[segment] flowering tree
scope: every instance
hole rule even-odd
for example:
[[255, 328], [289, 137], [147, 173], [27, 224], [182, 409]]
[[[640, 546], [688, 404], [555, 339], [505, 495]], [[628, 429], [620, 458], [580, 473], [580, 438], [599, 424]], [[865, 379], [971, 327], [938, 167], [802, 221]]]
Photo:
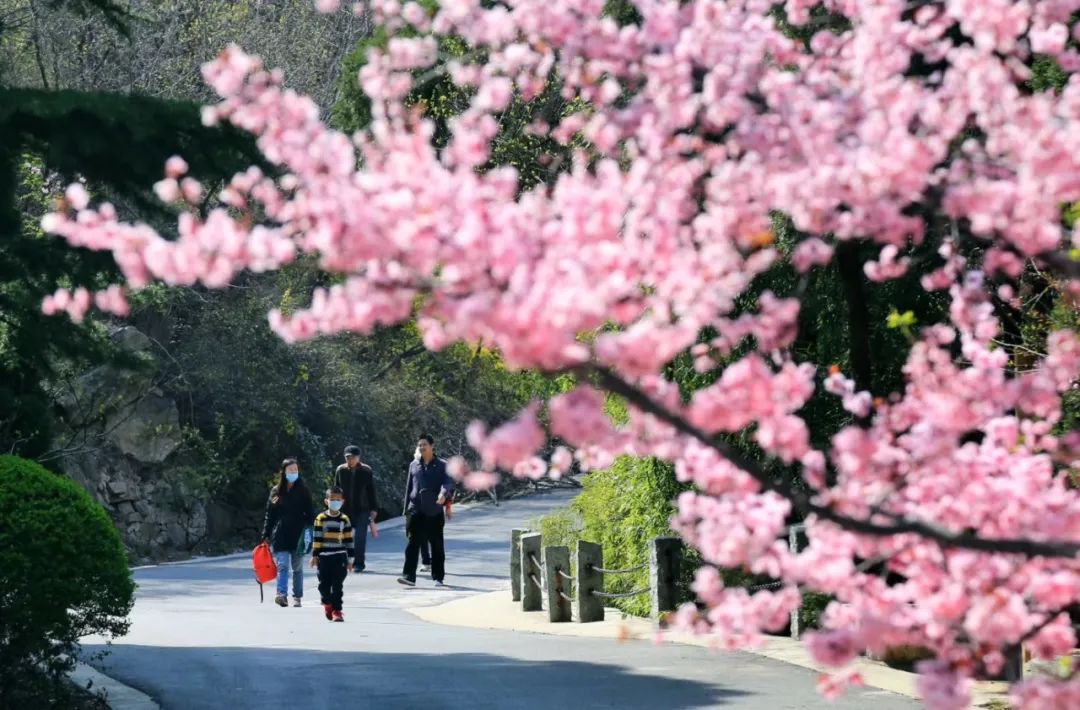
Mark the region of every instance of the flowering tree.
[[[1067, 613], [1080, 597], [1080, 495], [1067, 476], [1077, 463], [1077, 433], [1061, 431], [1061, 399], [1080, 371], [1080, 342], [1074, 332], [1053, 332], [1036, 366], [1019, 371], [996, 340], [1026, 264], [1054, 273], [1069, 295], [1080, 289], [1079, 236], [1064, 225], [1062, 207], [1080, 199], [1080, 79], [1072, 76], [1060, 92], [1030, 90], [1027, 82], [1037, 52], [1068, 70], [1080, 67], [1069, 29], [1080, 0], [878, 0], [786, 0], [778, 14], [772, 0], [637, 0], [615, 20], [598, 0], [451, 1], [430, 10], [414, 2], [373, 0], [374, 18], [392, 35], [384, 49], [372, 49], [359, 79], [371, 103], [371, 124], [351, 137], [326, 128], [313, 102], [284, 88], [283, 77], [233, 46], [204, 69], [221, 101], [203, 111], [206, 124], [226, 121], [254, 134], [275, 175], [251, 167], [211, 200], [180, 157], [170, 160], [156, 194], [180, 208], [177, 239], [167, 240], [145, 225], [123, 223], [107, 203], [92, 209], [79, 185], [42, 225], [75, 245], [112, 251], [130, 289], [155, 281], [223, 287], [242, 270], [275, 270], [302, 253], [316, 254], [324, 270], [346, 275], [342, 283], [316, 292], [306, 311], [269, 314], [273, 329], [290, 342], [342, 331], [364, 332], [417, 315], [428, 349], [462, 341], [498, 348], [510, 366], [576, 374], [578, 385], [491, 431], [477, 423], [469, 432], [483, 469], [453, 468], [472, 485], [484, 485], [496, 465], [530, 476], [608, 465], [619, 454], [662, 457], [697, 491], [681, 496], [675, 526], [705, 557], [693, 588], [702, 604], [681, 609], [676, 621], [734, 647], [782, 625], [806, 588], [834, 595], [821, 632], [806, 635], [813, 657], [841, 670], [821, 685], [831, 695], [857, 677], [845, 668], [861, 651], [918, 643], [937, 655], [920, 666], [919, 690], [932, 708], [965, 708], [974, 673], [1000, 670], [1006, 652], [1025, 642], [1037, 657], [1056, 657], [1077, 644]], [[948, 321], [924, 326], [910, 349], [903, 390], [878, 400], [845, 375], [793, 357], [800, 301], [763, 294], [752, 312], [737, 314], [736, 302], [771, 265], [787, 258], [801, 274], [829, 263], [835, 248], [858, 241], [881, 247], [863, 271], [874, 282], [905, 275], [913, 248], [931, 246], [941, 258], [921, 281], [924, 289], [948, 293]], [[490, 149], [504, 115], [543, 94], [553, 81], [560, 87], [568, 110], [534, 120], [530, 132], [568, 147], [566, 164], [536, 184], [523, 184], [514, 166], [492, 164]], [[444, 73], [470, 97], [445, 134], [408, 97], [417, 84]], [[801, 409], [819, 386], [839, 397], [853, 419], [824, 448], [814, 448]], [[1013, 698], [1024, 707], [1078, 706], [1080, 680], [1034, 680], [1016, 687]], [[44, 301], [45, 312], [126, 311], [120, 286], [99, 293], [59, 291]], [[724, 434], [748, 432], [766, 455], [799, 468], [801, 483], [778, 477], [725, 443]], [[744, 567], [785, 583], [774, 592], [724, 588], [716, 567]], [[685, 396], [664, 366], [687, 350], [710, 383]], [[789, 216], [800, 238], [790, 251], [775, 244], [770, 221], [777, 211]], [[780, 541], [788, 522], [806, 520], [809, 546], [795, 554]], [[627, 401], [630, 421], [616, 428], [604, 413], [604, 390]], [[460, 37], [471, 51], [450, 60], [440, 56], [436, 35]], [[569, 444], [546, 462], [533, 456], [551, 433]]]

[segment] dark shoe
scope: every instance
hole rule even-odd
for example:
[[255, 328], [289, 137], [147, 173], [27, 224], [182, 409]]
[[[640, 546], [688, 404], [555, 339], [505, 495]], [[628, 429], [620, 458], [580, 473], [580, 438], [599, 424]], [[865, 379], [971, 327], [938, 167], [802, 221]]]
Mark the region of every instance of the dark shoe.
[[332, 620], [333, 610], [331, 604], [322, 604], [325, 616], [328, 621]]
[[278, 606], [283, 607], [288, 607], [288, 602], [287, 597], [283, 595], [279, 595], [275, 597], [275, 602]]
[[332, 620], [335, 622], [344, 622], [343, 615], [341, 611], [332, 611]]
[[416, 583], [414, 579], [410, 579], [404, 576], [402, 576], [397, 579], [397, 583], [407, 586], [411, 587], [415, 587]]
[[365, 568], [359, 567], [355, 568], [354, 567], [353, 573], [355, 574], [359, 574], [363, 572]]

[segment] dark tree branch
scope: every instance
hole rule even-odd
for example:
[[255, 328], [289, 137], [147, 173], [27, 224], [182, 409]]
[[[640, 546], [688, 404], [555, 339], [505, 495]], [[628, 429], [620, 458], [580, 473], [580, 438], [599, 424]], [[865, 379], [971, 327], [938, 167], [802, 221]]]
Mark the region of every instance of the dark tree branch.
[[401, 365], [405, 360], [427, 352], [425, 347], [422, 343], [413, 346], [400, 354], [380, 370], [372, 377], [372, 381], [377, 381], [387, 374], [391, 370]]
[[1061, 277], [1071, 280], [1075, 280], [1080, 279], [1080, 261], [1075, 260], [1067, 253], [1060, 251], [1054, 251], [1041, 253], [1036, 258], [1046, 264], [1050, 271]]
[[878, 537], [884, 537], [905, 534], [914, 534], [935, 542], [944, 547], [1030, 556], [1061, 557], [1076, 557], [1080, 552], [1080, 542], [1044, 541], [1019, 538], [986, 538], [966, 532], [956, 532], [930, 522], [905, 518], [898, 514], [882, 511], [877, 515], [892, 520], [892, 524], [881, 524], [868, 519], [855, 518], [813, 502], [811, 494], [794, 489], [787, 480], [770, 476], [760, 465], [661, 405], [639, 389], [609, 369], [595, 365], [586, 365], [577, 369], [578, 373], [586, 377], [592, 374], [603, 388], [626, 399], [630, 404], [670, 425], [681, 433], [705, 444], [758, 481], [764, 490], [774, 491], [789, 500], [797, 512], [803, 515], [814, 515], [852, 532]]

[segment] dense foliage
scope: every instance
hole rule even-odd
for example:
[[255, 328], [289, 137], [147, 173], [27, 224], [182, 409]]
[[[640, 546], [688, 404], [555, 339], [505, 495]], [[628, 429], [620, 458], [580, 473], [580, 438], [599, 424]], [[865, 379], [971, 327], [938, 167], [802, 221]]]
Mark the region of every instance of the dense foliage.
[[127, 616], [132, 606], [134, 585], [119, 536], [102, 508], [80, 487], [28, 460], [0, 455], [0, 609], [0, 705], [7, 708], [65, 706], [67, 698], [66, 674], [75, 664], [80, 637], [88, 635], [120, 636], [128, 630]]
[[58, 407], [82, 374], [99, 365], [153, 369], [153, 383], [179, 406], [183, 445], [159, 474], [182, 480], [188, 496], [225, 503], [240, 523], [263, 503], [266, 482], [282, 455], [297, 454], [307, 474], [321, 481], [338, 461], [344, 444], [359, 443], [382, 479], [385, 514], [395, 513], [402, 475], [419, 431], [431, 431], [447, 456], [464, 450], [463, 424], [478, 412], [494, 420], [506, 418], [546, 385], [541, 377], [507, 372], [494, 350], [465, 346], [434, 355], [423, 350], [415, 326], [390, 327], [369, 338], [344, 337], [331, 342], [288, 347], [270, 333], [264, 313], [271, 308], [294, 309], [308, 300], [313, 287], [327, 285], [312, 262], [298, 263], [280, 274], [252, 275], [224, 293], [203, 288], [146, 289], [130, 302], [130, 321], [153, 340], [150, 362], [114, 349], [107, 336], [117, 321], [98, 317], [77, 324], [40, 312], [41, 296], [56, 287], [100, 289], [117, 275], [112, 261], [90, 251], [70, 251], [41, 233], [39, 219], [63, 198], [63, 186], [77, 179], [96, 197], [136, 212], [151, 225], [164, 226], [176, 212], [160, 205], [149, 188], [167, 157], [182, 152], [209, 190], [255, 156], [251, 140], [229, 129], [203, 127], [194, 100], [208, 95], [197, 68], [233, 39], [260, 47], [329, 108], [356, 100], [356, 90], [337, 86], [342, 59], [370, 24], [347, 13], [329, 17], [315, 12], [308, 0], [280, 3], [138, 2], [122, 7], [106, 1], [36, 4], [13, 0], [2, 4], [0, 86], [0, 400], [0, 449], [61, 464], [66, 453], [104, 445], [87, 433], [105, 409], [101, 402], [84, 403], [85, 413], [75, 418]]

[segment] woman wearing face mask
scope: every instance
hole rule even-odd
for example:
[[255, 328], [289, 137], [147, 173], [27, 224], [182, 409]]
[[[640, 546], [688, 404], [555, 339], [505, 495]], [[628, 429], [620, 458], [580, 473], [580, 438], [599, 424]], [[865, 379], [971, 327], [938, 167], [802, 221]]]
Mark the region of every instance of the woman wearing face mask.
[[302, 555], [297, 553], [298, 544], [306, 526], [312, 524], [314, 512], [309, 491], [305, 483], [300, 478], [296, 458], [287, 458], [281, 464], [278, 483], [270, 492], [262, 535], [263, 540], [271, 542], [278, 570], [276, 603], [282, 607], [288, 606], [287, 596], [290, 571], [293, 585], [293, 607], [300, 607], [303, 594], [303, 570]]

